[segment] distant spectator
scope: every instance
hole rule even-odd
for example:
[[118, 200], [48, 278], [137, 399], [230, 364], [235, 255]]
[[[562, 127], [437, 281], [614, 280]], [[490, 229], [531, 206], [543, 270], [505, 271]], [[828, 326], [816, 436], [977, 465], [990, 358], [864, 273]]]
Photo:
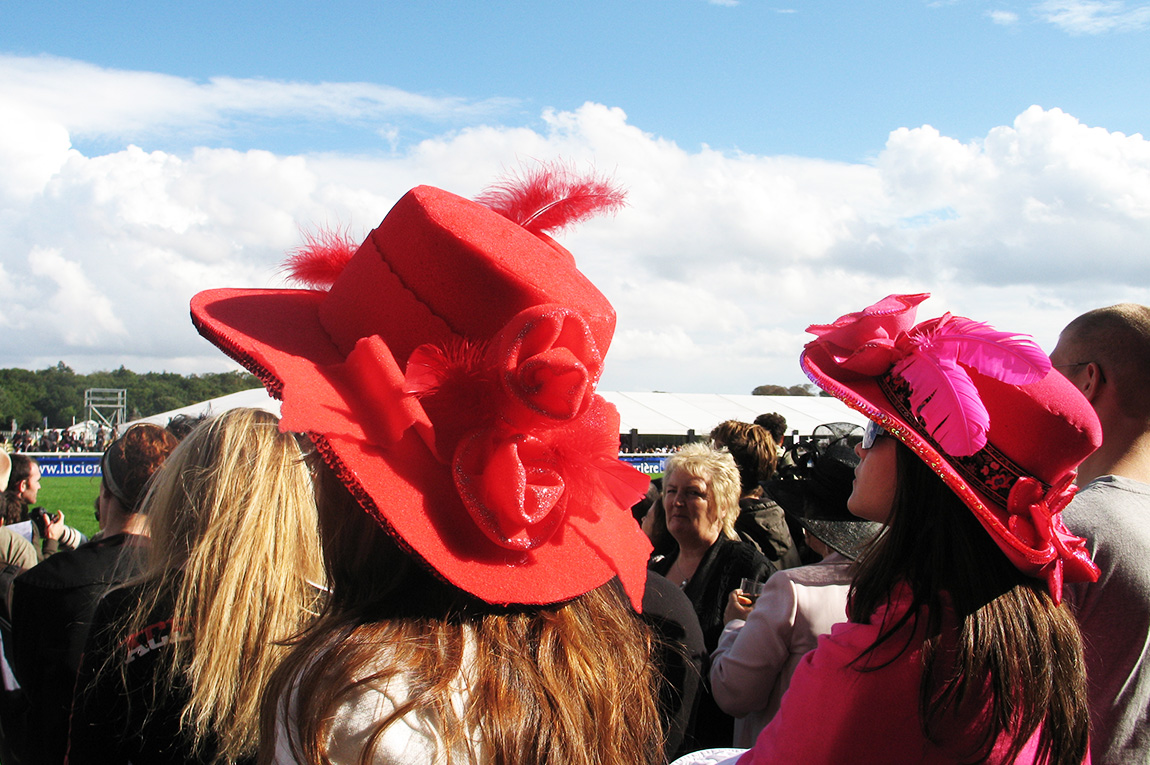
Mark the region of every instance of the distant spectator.
[[770, 433], [761, 426], [729, 419], [715, 427], [710, 434], [715, 446], [725, 448], [731, 453], [739, 470], [740, 484], [739, 515], [735, 522], [735, 530], [738, 538], [755, 546], [772, 564], [776, 570], [800, 565], [800, 558], [787, 523], [782, 507], [770, 497], [765, 496], [762, 484], [770, 479], [775, 469], [776, 456], [775, 443]]
[[206, 415], [191, 416], [184, 414], [179, 414], [169, 419], [166, 428], [178, 441], [181, 441], [203, 422], [208, 419]]
[[13, 624], [16, 674], [29, 699], [28, 748], [32, 763], [62, 763], [66, 751], [69, 711], [84, 643], [99, 599], [108, 588], [139, 573], [148, 544], [148, 523], [141, 506], [150, 480], [177, 444], [176, 439], [157, 425], [134, 425], [103, 454], [101, 485], [96, 503], [97, 520], [103, 533], [101, 538], [71, 551], [59, 552], [15, 580]]
[[[37, 564], [38, 558], [35, 549], [30, 542], [4, 525], [6, 518], [0, 514], [0, 565], [14, 565], [22, 569], [27, 569]], [[0, 449], [0, 485], [6, 486], [11, 472], [12, 461], [8, 453]], [[8, 614], [0, 614], [6, 618]]]
[[[700, 443], [686, 445], [668, 460], [663, 487], [663, 504], [668, 530], [677, 546], [671, 554], [652, 556], [648, 567], [682, 589], [691, 601], [699, 620], [707, 652], [715, 650], [724, 625], [724, 613], [729, 593], [738, 588], [742, 578], [763, 581], [775, 569], [755, 547], [736, 539], [733, 526], [738, 513], [739, 473], [731, 454]], [[733, 739], [733, 719], [719, 709], [707, 691], [700, 700], [693, 745], [699, 747], [730, 746]]]
[[793, 459], [785, 443], [785, 439], [787, 428], [787, 421], [784, 416], [776, 412], [760, 414], [753, 422], [763, 428], [770, 433], [776, 444], [777, 460], [776, 465], [777, 469], [794, 466]]
[[41, 471], [37, 461], [23, 454], [12, 454], [11, 459], [11, 472], [3, 499], [3, 515], [6, 525], [10, 526], [12, 531], [21, 535], [31, 543], [41, 559], [53, 554], [61, 549], [74, 549], [87, 540], [77, 529], [64, 525], [64, 513], [50, 514], [32, 504], [37, 500], [41, 485]]
[[787, 422], [785, 417], [778, 413], [773, 412], [762, 414], [755, 418], [754, 423], [767, 430], [780, 448], [783, 444], [787, 427]]

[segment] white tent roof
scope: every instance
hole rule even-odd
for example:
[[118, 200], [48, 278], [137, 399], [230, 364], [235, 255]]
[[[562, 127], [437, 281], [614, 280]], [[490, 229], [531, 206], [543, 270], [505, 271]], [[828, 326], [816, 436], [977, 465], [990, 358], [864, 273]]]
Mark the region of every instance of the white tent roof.
[[797, 430], [800, 435], [809, 435], [817, 425], [833, 422], [850, 422], [865, 426], [867, 419], [834, 398], [809, 396], [776, 396], [689, 394], [599, 391], [605, 398], [617, 407], [621, 417], [621, 432], [626, 433], [635, 428], [640, 434], [685, 435], [690, 429], [700, 436], [708, 434], [715, 425], [730, 419], [751, 422], [760, 414], [776, 412], [787, 418], [787, 433]]
[[281, 402], [273, 398], [262, 388], [258, 388], [233, 393], [180, 408], [132, 421], [123, 428], [139, 423], [148, 423], [164, 426], [174, 417], [184, 415], [191, 417], [219, 415], [233, 408], [242, 407], [264, 409], [279, 416]]
[[[788, 433], [797, 430], [800, 435], [809, 435], [817, 425], [832, 422], [850, 422], [865, 426], [866, 418], [833, 398], [808, 396], [769, 396], [600, 391], [604, 398], [617, 407], [621, 418], [621, 434], [635, 429], [642, 435], [686, 435], [690, 429], [700, 436], [707, 435], [716, 424], [729, 419], [749, 422], [762, 413], [777, 412], [787, 419]], [[164, 426], [175, 415], [219, 414], [235, 407], [262, 408], [279, 415], [280, 402], [272, 398], [262, 388], [238, 392], [138, 420]]]

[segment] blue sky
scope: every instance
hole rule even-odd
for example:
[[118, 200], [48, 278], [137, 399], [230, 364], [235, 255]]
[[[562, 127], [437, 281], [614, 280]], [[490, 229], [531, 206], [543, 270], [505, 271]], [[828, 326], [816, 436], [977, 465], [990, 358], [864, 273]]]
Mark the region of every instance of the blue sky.
[[[1032, 105], [1061, 108], [1086, 123], [1128, 133], [1141, 132], [1150, 117], [1145, 81], [1150, 71], [1149, 4], [1088, 2], [818, 2], [781, 5], [750, 0], [727, 4], [694, 0], [464, 3], [432, 2], [288, 2], [274, 4], [242, 2], [158, 3], [5, 3], [0, 45], [9, 53], [68, 57], [111, 68], [160, 72], [203, 81], [219, 76], [307, 82], [371, 82], [431, 96], [507, 102], [496, 114], [503, 124], [533, 124], [542, 108], [574, 109], [587, 100], [623, 108], [635, 124], [684, 146], [857, 161], [877, 154], [893, 127], [929, 124], [962, 141], [978, 137]], [[386, 147], [367, 123], [286, 130], [257, 126], [211, 140], [284, 152], [326, 150], [374, 151]], [[435, 128], [417, 123], [399, 125], [402, 141], [417, 140]]]
[[[922, 317], [949, 310], [1031, 333], [1049, 347], [1063, 324], [1082, 310], [1118, 300], [1150, 301], [1150, 150], [1144, 136], [1150, 123], [1150, 3], [1101, 0], [762, 3], [755, 0], [549, 3], [432, 1], [416, 3], [325, 2], [251, 3], [0, 3], [0, 254], [0, 289], [13, 297], [0, 311], [0, 365], [37, 367], [63, 360], [79, 370], [119, 366], [205, 372], [227, 363], [191, 333], [181, 306], [196, 288], [282, 283], [277, 263], [304, 227], [334, 220], [367, 230], [409, 186], [427, 182], [470, 196], [518, 162], [559, 157], [615, 174], [631, 191], [631, 207], [612, 220], [596, 221], [563, 240], [620, 312], [605, 387], [741, 393], [762, 382], [800, 383], [796, 361], [807, 323], [826, 321], [896, 291], [935, 291]], [[36, 332], [36, 347], [17, 341], [23, 331]]]

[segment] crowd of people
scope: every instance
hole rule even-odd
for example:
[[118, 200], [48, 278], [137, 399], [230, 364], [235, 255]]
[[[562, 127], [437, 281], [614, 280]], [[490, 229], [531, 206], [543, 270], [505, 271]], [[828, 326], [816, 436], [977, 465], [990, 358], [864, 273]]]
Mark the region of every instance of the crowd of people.
[[595, 391], [614, 329], [614, 309], [546, 232], [570, 219], [538, 221], [540, 207], [555, 209], [571, 179], [548, 167], [533, 194], [502, 186], [472, 202], [428, 186], [411, 190], [362, 244], [327, 238], [293, 257], [290, 270], [306, 289], [213, 289], [192, 299], [193, 321], [202, 335], [251, 370], [283, 401], [281, 416], [240, 408], [200, 422], [133, 426], [103, 455], [96, 539], [83, 540], [56, 515], [34, 512], [39, 476], [33, 460], [0, 452], [0, 485], [6, 485], [0, 580], [0, 761], [6, 763], [668, 763], [1130, 763], [1150, 760], [1150, 679], [1144, 677], [1150, 622], [1150, 527], [1139, 515], [1150, 503], [1150, 307], [1123, 305], [1090, 312], [1066, 327], [1050, 358], [1031, 341], [952, 314], [917, 322], [922, 295], [895, 295], [812, 331], [799, 362], [814, 384], [867, 416], [868, 428], [829, 424], [822, 437], [784, 447], [781, 417], [717, 423], [706, 439], [675, 449], [656, 483], [618, 460], [619, 416]]
[[13, 452], [56, 453], [89, 452], [102, 452], [110, 441], [113, 432], [110, 427], [103, 426], [93, 429], [91, 433], [61, 428], [52, 428], [36, 429], [26, 428], [13, 431], [9, 434], [0, 433], [0, 450]]

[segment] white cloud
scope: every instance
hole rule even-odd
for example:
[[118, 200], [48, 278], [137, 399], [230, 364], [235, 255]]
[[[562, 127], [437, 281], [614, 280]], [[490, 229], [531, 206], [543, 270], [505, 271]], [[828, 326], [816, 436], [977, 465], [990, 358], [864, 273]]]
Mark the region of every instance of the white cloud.
[[1014, 25], [1018, 22], [1019, 18], [1018, 14], [1012, 11], [998, 10], [988, 11], [987, 14], [995, 24], [1006, 26]]
[[460, 123], [503, 113], [515, 103], [507, 99], [470, 100], [452, 97], [431, 97], [371, 83], [302, 83], [247, 78], [216, 77], [205, 82], [158, 73], [108, 69], [79, 61], [46, 56], [22, 57], [0, 54], [0, 106], [6, 113], [16, 109], [30, 119], [63, 125], [75, 136], [140, 138], [158, 131], [176, 130], [191, 136], [212, 135], [234, 126], [234, 122], [289, 118], [306, 121], [374, 124], [401, 117]]
[[[805, 158], [688, 151], [629, 122], [623, 110], [592, 103], [571, 111], [545, 110], [538, 129], [472, 123], [385, 156], [295, 155], [207, 148], [177, 154], [129, 144], [91, 157], [70, 147], [69, 126], [42, 94], [27, 105], [0, 84], [9, 108], [0, 129], [31, 140], [0, 142], [0, 358], [5, 366], [42, 366], [62, 360], [80, 370], [114, 367], [200, 371], [227, 368], [230, 362], [193, 332], [186, 301], [198, 290], [218, 286], [280, 286], [279, 261], [308, 225], [347, 226], [362, 235], [411, 187], [426, 182], [470, 197], [518, 162], [559, 157], [612, 175], [629, 188], [629, 208], [561, 236], [584, 270], [618, 308], [618, 329], [603, 385], [615, 389], [748, 392], [757, 384], [802, 382], [797, 360], [807, 324], [828, 321], [895, 291], [933, 291], [937, 296], [919, 311], [923, 318], [948, 310], [1039, 337], [1049, 348], [1063, 324], [1086, 309], [1123, 300], [1150, 303], [1150, 269], [1150, 142], [1088, 125], [1057, 109], [1032, 108], [977, 141], [961, 142], [929, 126], [897, 128], [873, 163], [848, 164]], [[108, 114], [89, 117], [115, 135], [133, 121], [130, 108], [113, 104]], [[162, 80], [181, 93], [186, 82]], [[243, 112], [239, 96], [229, 108]]]
[[1034, 6], [1034, 10], [1041, 19], [1073, 34], [1101, 34], [1111, 32], [1130, 32], [1150, 28], [1150, 5], [1144, 4], [1132, 6], [1121, 0], [1045, 0]]
[[733, 7], [739, 5], [739, 0], [707, 0], [708, 4], [727, 7]]

